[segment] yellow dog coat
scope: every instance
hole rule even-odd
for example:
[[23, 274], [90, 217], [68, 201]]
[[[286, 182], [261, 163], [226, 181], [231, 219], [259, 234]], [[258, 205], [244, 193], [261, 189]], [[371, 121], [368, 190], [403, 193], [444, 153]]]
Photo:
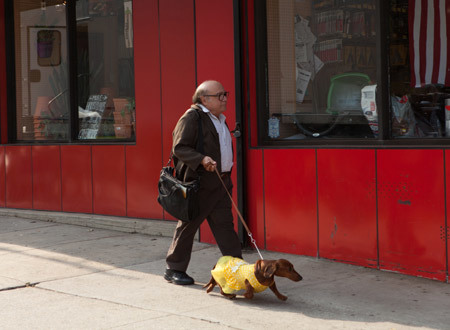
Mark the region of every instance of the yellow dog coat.
[[255, 264], [250, 264], [241, 259], [228, 256], [223, 256], [218, 261], [215, 267], [211, 272], [212, 275], [215, 280], [221, 287], [224, 293], [230, 294], [240, 290], [246, 289], [245, 280], [247, 279], [256, 292], [260, 292], [265, 290], [268, 286], [261, 285], [257, 280], [254, 273], [255, 268]]

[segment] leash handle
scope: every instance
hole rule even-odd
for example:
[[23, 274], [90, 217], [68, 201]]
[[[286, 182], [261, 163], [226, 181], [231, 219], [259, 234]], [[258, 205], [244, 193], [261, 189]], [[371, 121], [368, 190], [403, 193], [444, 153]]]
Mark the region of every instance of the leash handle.
[[252, 234], [249, 229], [243, 218], [232, 197], [226, 186], [221, 177], [219, 171], [218, 173], [217, 167], [215, 167], [215, 171], [224, 188], [232, 203], [238, 215], [238, 216], [246, 230], [250, 238], [251, 242], [255, 247], [262, 261], [264, 259], [261, 254], [259, 249], [258, 248], [255, 240], [252, 236]]

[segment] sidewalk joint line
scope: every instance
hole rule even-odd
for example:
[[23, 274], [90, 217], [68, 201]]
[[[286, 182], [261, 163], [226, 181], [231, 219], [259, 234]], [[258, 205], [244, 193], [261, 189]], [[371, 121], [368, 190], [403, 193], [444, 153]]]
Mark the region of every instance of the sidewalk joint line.
[[15, 286], [14, 287], [0, 288], [0, 292], [5, 291], [9, 291], [19, 289], [31, 287], [35, 287], [36, 285], [40, 284], [40, 282], [36, 282], [32, 283], [28, 282], [23, 285]]

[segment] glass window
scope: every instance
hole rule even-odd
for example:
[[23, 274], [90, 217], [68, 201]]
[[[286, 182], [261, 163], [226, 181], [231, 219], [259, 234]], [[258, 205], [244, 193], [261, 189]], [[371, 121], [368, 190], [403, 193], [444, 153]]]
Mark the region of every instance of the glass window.
[[[54, 141], [67, 142], [75, 140], [133, 140], [135, 136], [134, 75], [133, 48], [132, 1], [114, 0], [79, 0], [72, 2], [57, 0], [50, 1], [32, 0], [19, 0], [13, 2], [16, 94], [16, 140], [21, 141]], [[68, 82], [76, 80], [76, 85]], [[67, 31], [72, 28], [76, 31]]]
[[100, 138], [104, 139], [125, 138], [129, 139], [134, 137], [135, 123], [133, 37], [132, 14], [132, 1], [114, 0], [79, 0], [77, 4], [76, 12], [77, 30], [77, 60], [78, 96], [79, 139], [93, 139]]
[[45, 2], [37, 1], [14, 1], [15, 61], [16, 87], [16, 114], [17, 140], [66, 140], [69, 136], [69, 102], [67, 54], [67, 33], [66, 8], [61, 1], [49, 1], [47, 6]]
[[450, 37], [448, 33], [450, 24], [450, 3], [444, 0], [436, 1], [431, 1], [392, 0], [390, 7], [390, 50], [389, 54], [391, 121], [391, 131], [393, 139], [416, 138], [426, 139], [435, 138], [445, 138], [450, 136], [450, 72], [449, 68], [450, 62]]
[[376, 59], [375, 1], [321, 1], [267, 0], [264, 2], [255, 1], [255, 6], [265, 6], [265, 24], [267, 54], [265, 70], [265, 78], [264, 99], [260, 99], [259, 108], [265, 110], [260, 122], [260, 140], [264, 142], [283, 140], [326, 139], [332, 138], [339, 139], [349, 138], [370, 139], [376, 138], [378, 133], [378, 115], [375, 98], [377, 66]]

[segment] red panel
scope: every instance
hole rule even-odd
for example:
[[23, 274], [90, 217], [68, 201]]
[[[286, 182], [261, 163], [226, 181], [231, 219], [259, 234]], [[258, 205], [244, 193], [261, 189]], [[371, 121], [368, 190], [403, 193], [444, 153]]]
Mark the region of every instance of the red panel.
[[285, 150], [264, 150], [264, 179], [267, 249], [282, 252], [316, 256], [317, 252], [317, 226], [316, 167], [315, 151], [306, 149], [296, 150], [291, 149]]
[[92, 200], [92, 171], [91, 146], [74, 146], [61, 146], [62, 196], [62, 210], [67, 212], [93, 213]]
[[[210, 79], [217, 80], [221, 82], [226, 90], [231, 92], [228, 102], [228, 109], [226, 113], [229, 123], [235, 119], [235, 93], [234, 89], [235, 85], [234, 48], [234, 30], [233, 7], [233, 0], [196, 0], [197, 60], [197, 71], [198, 83]], [[212, 13], [221, 13], [219, 15]]]
[[163, 219], [163, 212], [161, 207], [157, 201], [157, 185], [161, 168], [159, 159], [156, 167], [155, 155], [144, 148], [126, 146], [126, 153], [127, 189], [127, 216], [131, 217], [159, 219]]
[[[159, 3], [160, 16], [161, 60], [162, 114], [163, 134], [163, 163], [169, 158], [172, 142], [172, 132], [180, 116], [189, 108], [192, 103], [192, 96], [196, 87], [195, 84], [195, 54], [194, 21], [193, 0], [166, 0]], [[183, 37], [180, 39], [180, 31], [183, 31]]]
[[134, 43], [135, 79], [137, 137], [135, 146], [126, 146], [126, 169], [127, 215], [131, 217], [146, 217], [162, 219], [162, 210], [156, 200], [157, 194], [157, 182], [162, 163], [161, 148], [162, 143], [161, 134], [161, 89], [159, 33], [158, 0], [133, 0]]
[[[196, 87], [195, 83], [195, 53], [194, 4], [192, 0], [167, 0], [159, 3], [161, 47], [161, 72], [162, 106], [163, 154], [162, 161], [164, 165], [169, 158], [172, 145], [172, 132], [180, 116], [189, 108], [192, 103], [192, 96]], [[168, 214], [164, 213], [165, 218], [175, 219]], [[180, 31], [183, 31], [183, 38], [180, 38]], [[174, 82], [176, 82], [176, 88], [174, 88]], [[174, 98], [174, 90], [176, 94]]]
[[376, 215], [376, 193], [375, 150], [348, 150], [334, 149], [332, 150], [318, 150], [318, 189], [319, 211], [319, 253], [320, 257], [338, 260], [338, 261], [370, 267], [377, 267], [377, 238]]
[[5, 188], [6, 182], [5, 161], [5, 147], [1, 146], [3, 147], [0, 147], [0, 207], [5, 207], [6, 201], [6, 192]]
[[6, 173], [6, 207], [13, 208], [32, 209], [33, 206], [32, 201], [32, 176], [31, 153], [31, 146], [7, 146], [6, 149], [5, 163]]
[[[450, 213], [450, 162], [449, 164], [450, 158], [450, 150], [445, 150], [445, 160], [446, 168], [445, 166], [446, 180], [446, 206], [447, 204], [446, 212], [447, 210], [446, 219], [446, 227], [441, 228], [441, 237], [446, 237], [447, 241], [447, 274], [449, 273], [449, 269], [448, 268], [450, 264], [450, 224], [449, 226]], [[447, 282], [449, 282], [449, 279], [447, 279]]]
[[418, 276], [444, 280], [446, 275], [446, 261], [445, 240], [441, 236], [441, 230], [445, 224], [444, 175], [443, 150], [378, 150], [377, 155], [379, 222], [379, 251], [381, 268]]
[[125, 146], [92, 146], [92, 153], [93, 179], [93, 203], [94, 213], [99, 214], [104, 214], [122, 216], [126, 216], [126, 190], [125, 167]]
[[33, 209], [45, 210], [61, 211], [61, 175], [60, 152], [60, 146], [33, 146], [32, 149], [33, 185]]
[[[198, 83], [211, 79], [220, 81], [226, 90], [231, 92], [227, 105], [227, 110], [225, 114], [227, 117], [227, 122], [230, 128], [234, 128], [236, 115], [235, 112], [235, 97], [236, 93], [235, 89], [234, 36], [233, 0], [195, 0], [196, 17], [197, 75]], [[204, 242], [213, 243], [214, 239], [205, 221], [201, 228], [201, 240]], [[233, 192], [233, 196], [237, 196], [236, 189], [236, 172], [234, 172], [233, 180], [235, 183], [235, 188]]]
[[264, 182], [263, 178], [264, 174], [263, 167], [263, 154], [262, 150], [257, 150], [253, 149], [247, 151], [246, 158], [245, 174], [247, 191], [245, 193], [247, 212], [247, 218], [245, 219], [259, 248], [265, 248], [265, 233], [264, 202], [264, 188], [263, 184]]
[[[133, 7], [134, 54], [135, 72], [136, 121], [136, 144], [142, 147], [146, 147], [148, 152], [159, 154], [161, 149], [161, 100], [159, 40], [158, 0], [133, 0]], [[160, 159], [155, 157], [156, 162], [160, 165]], [[146, 169], [152, 171], [157, 167]]]
[[[246, 204], [248, 215], [247, 221], [255, 239], [259, 247], [265, 247], [265, 219], [264, 214], [263, 155], [263, 150], [249, 149], [247, 143], [244, 143], [245, 153], [245, 175], [247, 191], [245, 192]], [[256, 99], [256, 88], [255, 83], [256, 79], [255, 68], [255, 47], [250, 46], [254, 44], [254, 14], [253, 1], [249, 0], [245, 8], [245, 2], [242, 2], [243, 20], [241, 23], [244, 28], [248, 28], [247, 32], [249, 43], [242, 43], [243, 52], [249, 56], [243, 56], [243, 67], [248, 67], [248, 71], [243, 69], [241, 73], [247, 87], [243, 91], [243, 100], [253, 100], [244, 106], [245, 109], [249, 108], [250, 112], [249, 116], [245, 118], [245, 122], [242, 127], [249, 128], [244, 130], [244, 141], [251, 141], [250, 146], [257, 146], [257, 113], [256, 102], [252, 102]], [[246, 38], [245, 31], [243, 31], [242, 38]]]
[[[0, 88], [0, 140], [2, 144], [6, 144], [7, 142], [8, 127], [7, 124], [7, 92], [6, 88], [7, 84], [6, 77], [6, 54], [5, 33], [3, 32], [0, 35], [0, 69]], [[0, 0], [0, 30], [5, 31], [4, 2], [3, 0]]]
[[[248, 35], [248, 45], [244, 43], [244, 48], [248, 54], [248, 58], [244, 56], [244, 60], [249, 62], [245, 64], [248, 66], [248, 76], [245, 81], [248, 86], [248, 90], [250, 95], [250, 112], [249, 119], [251, 124], [246, 127], [249, 127], [250, 143], [251, 146], [258, 146], [257, 124], [258, 122], [257, 116], [256, 93], [256, 65], [255, 61], [256, 57], [255, 48], [255, 33], [254, 10], [254, 0], [248, 0], [248, 4], [245, 13], [247, 16], [247, 23], [242, 26], [246, 26]], [[246, 94], [244, 101], [248, 99]], [[243, 70], [245, 75], [247, 70]], [[245, 34], [241, 37], [245, 38]], [[246, 89], [245, 93], [247, 93]]]

